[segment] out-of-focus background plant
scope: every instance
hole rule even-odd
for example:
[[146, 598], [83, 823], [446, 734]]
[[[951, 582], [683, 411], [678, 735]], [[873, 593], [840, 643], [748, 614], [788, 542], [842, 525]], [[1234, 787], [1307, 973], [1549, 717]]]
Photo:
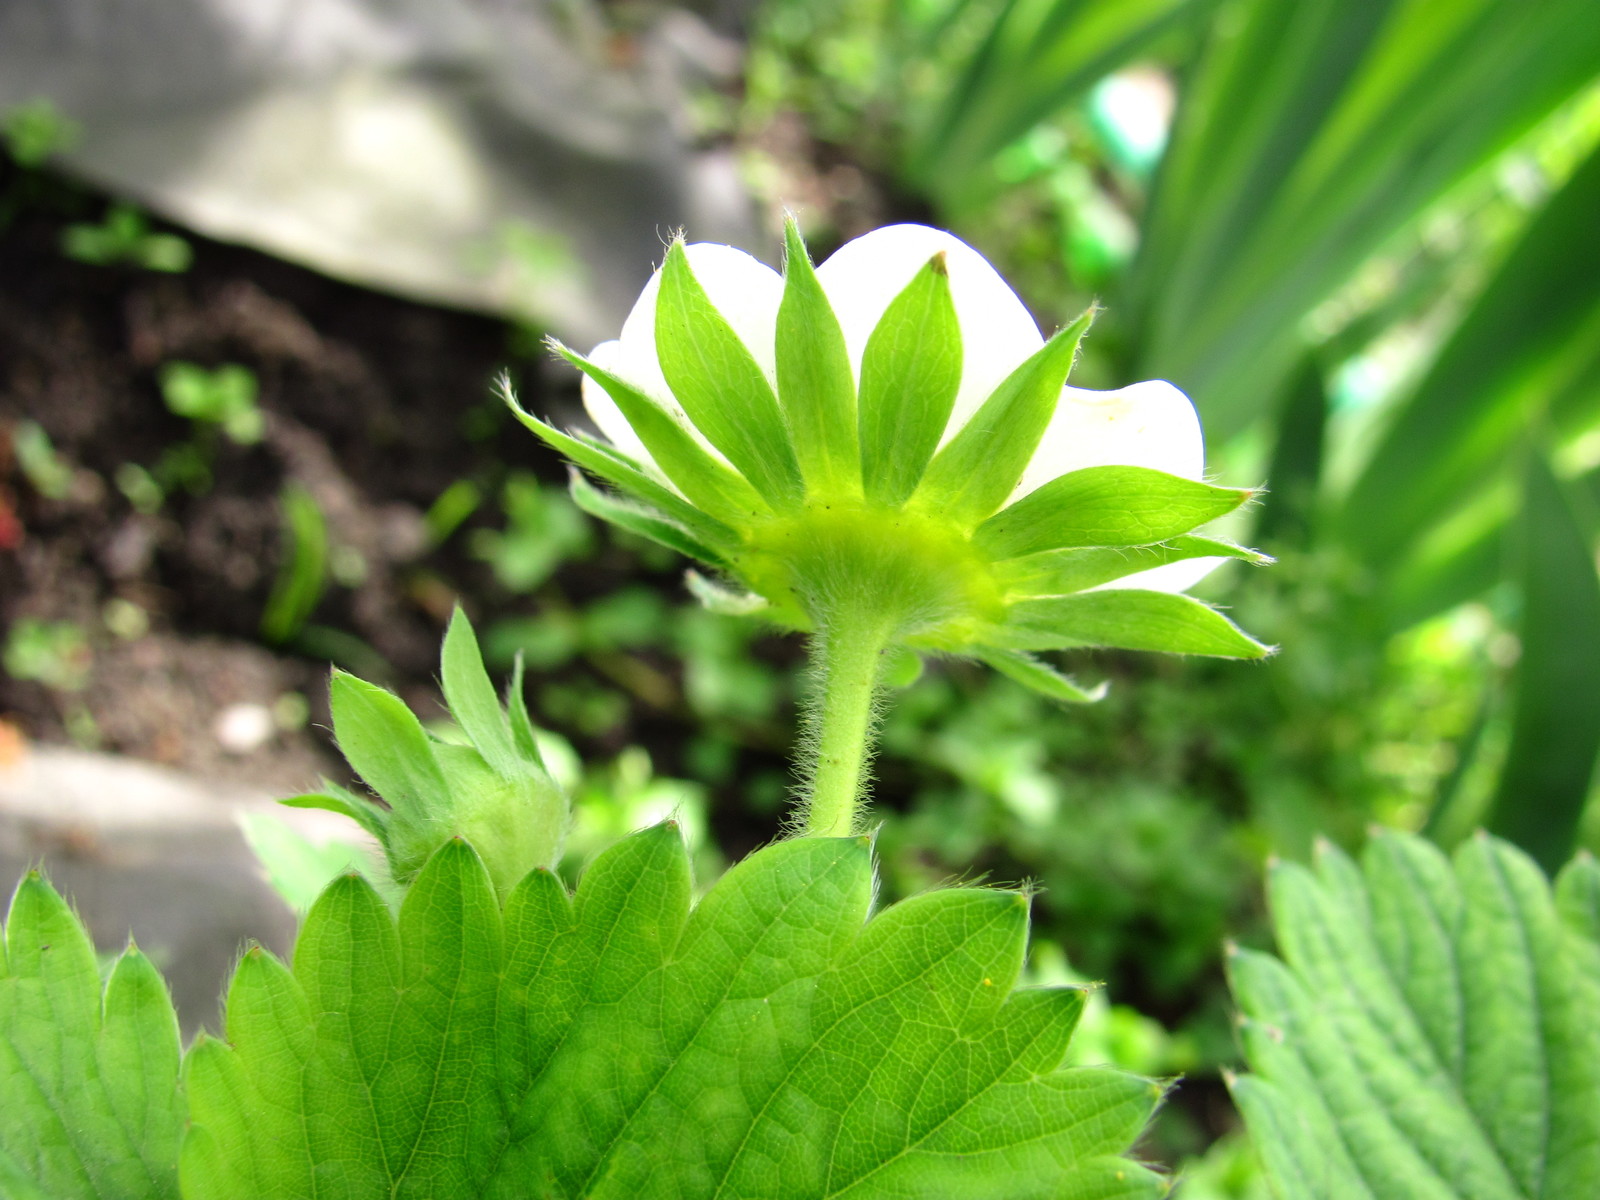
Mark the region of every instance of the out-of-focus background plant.
[[[1578, 845], [1600, 850], [1594, 775], [1600, 716], [1600, 24], [1579, 0], [769, 0], [748, 6], [529, 5], [494, 53], [466, 35], [485, 28], [441, 0], [406, 30], [453, 29], [437, 53], [481, 67], [476, 94], [443, 73], [387, 67], [366, 92], [318, 60], [306, 69], [338, 104], [300, 113], [287, 83], [227, 81], [203, 138], [182, 142], [210, 80], [163, 86], [130, 65], [122, 108], [77, 75], [12, 72], [0, 95], [0, 639], [0, 764], [23, 742], [77, 743], [288, 791], [329, 770], [322, 663], [330, 659], [425, 704], [438, 634], [458, 596], [475, 615], [492, 668], [525, 658], [535, 719], [560, 734], [546, 755], [578, 790], [571, 867], [619, 834], [672, 810], [686, 815], [705, 877], [777, 832], [796, 684], [794, 645], [694, 603], [671, 554], [593, 524], [566, 499], [561, 466], [503, 419], [487, 384], [509, 367], [530, 406], [579, 418], [575, 377], [543, 358], [537, 334], [599, 338], [648, 274], [658, 226], [741, 243], [770, 261], [782, 208], [796, 209], [817, 255], [874, 225], [910, 218], [951, 228], [991, 257], [1048, 325], [1098, 299], [1107, 307], [1073, 379], [1085, 387], [1170, 378], [1200, 405], [1217, 474], [1271, 489], [1237, 534], [1280, 558], [1271, 571], [1222, 570], [1201, 589], [1284, 652], [1260, 666], [1094, 657], [1114, 686], [1102, 705], [1065, 712], [989, 673], [936, 665], [892, 709], [875, 784], [885, 893], [898, 897], [955, 876], [1037, 881], [1035, 972], [1106, 979], [1111, 1003], [1095, 1020], [1099, 1052], [1146, 1073], [1187, 1073], [1151, 1150], [1186, 1167], [1189, 1197], [1257, 1195], [1218, 1076], [1236, 1058], [1218, 949], [1226, 932], [1259, 937], [1259, 869], [1268, 856], [1306, 857], [1318, 831], [1354, 847], [1372, 824], [1423, 831], [1447, 847], [1484, 824], [1554, 868]], [[301, 140], [302, 168], [250, 158], [250, 131], [332, 113], [345, 123]], [[515, 70], [543, 54], [589, 64], [617, 93], [553, 74], [565, 117]], [[215, 151], [230, 112], [236, 154]], [[339, 221], [377, 212], [356, 238]]]

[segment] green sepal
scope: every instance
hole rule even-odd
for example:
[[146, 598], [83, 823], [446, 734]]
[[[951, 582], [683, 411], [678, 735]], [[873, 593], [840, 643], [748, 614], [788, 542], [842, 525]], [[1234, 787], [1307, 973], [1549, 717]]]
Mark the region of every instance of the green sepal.
[[735, 591], [694, 570], [685, 571], [685, 583], [689, 591], [705, 610], [724, 615], [737, 616], [750, 616], [770, 607], [770, 602], [764, 597], [752, 593]]
[[961, 334], [953, 304], [944, 252], [934, 255], [890, 303], [866, 343], [862, 361], [858, 419], [863, 486], [867, 500], [898, 507], [915, 490], [944, 434], [960, 386], [963, 356]]
[[524, 686], [525, 670], [523, 654], [518, 650], [514, 660], [512, 675], [507, 685], [506, 707], [514, 742], [520, 753], [526, 758], [543, 766], [543, 757], [537, 743], [536, 731], [528, 711]]
[[1190, 597], [1173, 593], [1127, 589], [1109, 589], [1018, 601], [1009, 607], [1006, 624], [1000, 627], [996, 641], [1005, 647], [1033, 650], [1090, 646], [1251, 659], [1269, 656], [1274, 650], [1247, 635], [1218, 611]]
[[1010, 374], [955, 436], [938, 452], [910, 501], [913, 508], [940, 515], [958, 526], [973, 528], [997, 511], [1015, 490], [1052, 417], [1081, 340], [1095, 315], [1092, 308], [1050, 339], [1048, 343]]
[[1266, 554], [1222, 540], [1186, 535], [1151, 546], [1073, 548], [1046, 551], [996, 563], [994, 569], [997, 581], [1011, 597], [1062, 595], [1091, 588], [1126, 576], [1179, 561], [1205, 557], [1233, 558], [1255, 565], [1271, 564], [1274, 560]]
[[553, 339], [549, 346], [594, 381], [612, 398], [663, 474], [683, 493], [681, 497], [652, 480], [639, 465], [612, 447], [561, 434], [510, 400], [514, 413], [524, 425], [556, 449], [605, 480], [664, 510], [685, 525], [736, 523], [771, 512], [770, 506], [743, 477], [713, 456], [681, 422], [652, 397]]
[[448, 804], [439, 806], [433, 827], [412, 843], [408, 862], [433, 852], [446, 838], [457, 837], [485, 847], [483, 859], [500, 894], [508, 893], [530, 868], [555, 864], [567, 831], [569, 804], [559, 785], [540, 768], [534, 768], [510, 781], [496, 774], [472, 747], [441, 743], [435, 749], [453, 790]]
[[818, 280], [793, 216], [785, 221], [785, 249], [784, 292], [777, 316], [776, 349], [777, 393], [808, 490], [831, 495], [859, 495], [861, 486], [855, 382], [847, 348], [838, 320]]
[[880, 670], [879, 687], [895, 690], [907, 688], [922, 676], [924, 669], [924, 657], [908, 646], [898, 645], [885, 650]]
[[669, 387], [692, 421], [764, 498], [781, 511], [799, 507], [804, 494], [799, 466], [773, 389], [762, 369], [696, 280], [681, 240], [672, 243], [661, 271], [655, 325], [657, 357]]
[[277, 803], [289, 807], [323, 810], [336, 813], [352, 820], [382, 844], [387, 838], [390, 811], [372, 801], [323, 779], [320, 791], [280, 799]]
[[1166, 541], [1235, 510], [1254, 496], [1252, 489], [1229, 489], [1143, 467], [1114, 465], [1091, 467], [1067, 473], [1040, 486], [978, 526], [972, 538], [979, 547], [996, 559], [1007, 559], [1058, 548], [1144, 546]]
[[999, 648], [985, 648], [975, 652], [975, 657], [1016, 682], [1051, 699], [1065, 703], [1078, 704], [1096, 703], [1105, 696], [1109, 686], [1105, 681], [1092, 688], [1085, 689], [1047, 664], [1024, 652]]
[[689, 530], [660, 513], [618, 497], [608, 495], [592, 487], [575, 468], [569, 478], [570, 493], [576, 505], [590, 515], [665, 546], [679, 553], [719, 568], [726, 568], [728, 564], [724, 554], [696, 538]]
[[103, 987], [89, 934], [65, 900], [34, 870], [19, 881], [6, 918], [0, 953], [0, 1195], [61, 1200], [90, 1200], [107, 1195], [139, 1200], [171, 1200], [177, 1196], [176, 1161], [187, 1113], [178, 1086], [180, 1033], [166, 985], [150, 961], [132, 944], [118, 957]]
[[655, 479], [638, 464], [610, 446], [583, 436], [565, 434], [529, 415], [523, 423], [549, 445], [618, 490], [658, 509], [708, 543], [731, 546], [737, 543], [737, 534], [727, 525], [703, 511]]
[[336, 738], [352, 767], [391, 807], [386, 821], [366, 820], [355, 797], [307, 798], [309, 805], [347, 812], [380, 839], [394, 881], [407, 885], [443, 842], [452, 837], [468, 837], [486, 846], [485, 861], [497, 887], [506, 892], [533, 866], [554, 863], [566, 832], [567, 801], [558, 784], [544, 770], [525, 711], [515, 724], [494, 695], [469, 623], [457, 610], [440, 657], [446, 697], [453, 715], [471, 744], [459, 745], [432, 738], [398, 696], [338, 671], [330, 688]]
[[441, 656], [441, 677], [443, 693], [452, 716], [490, 768], [504, 780], [513, 781], [544, 774], [537, 760], [530, 762], [518, 748], [512, 734], [509, 721], [487, 673], [476, 637], [461, 608], [457, 606], [454, 610], [443, 641]]
[[434, 752], [434, 742], [404, 702], [386, 690], [336, 668], [330, 682], [330, 703], [335, 737], [342, 754], [359, 776], [390, 805], [389, 834], [402, 837], [428, 825], [430, 812], [450, 796], [449, 785]]

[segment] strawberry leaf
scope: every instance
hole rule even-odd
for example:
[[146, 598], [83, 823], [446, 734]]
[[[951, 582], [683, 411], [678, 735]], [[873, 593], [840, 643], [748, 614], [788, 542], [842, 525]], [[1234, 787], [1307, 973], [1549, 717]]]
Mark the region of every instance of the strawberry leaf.
[[335, 883], [311, 911], [290, 971], [258, 950], [244, 959], [229, 995], [228, 1040], [197, 1046], [187, 1073], [194, 1123], [182, 1156], [185, 1192], [210, 1197], [277, 1195], [556, 1197], [1158, 1196], [1159, 1176], [1124, 1157], [1162, 1093], [1158, 1084], [1110, 1070], [1061, 1066], [1084, 996], [1078, 989], [1017, 989], [1029, 914], [1020, 893], [961, 888], [928, 893], [869, 918], [874, 886], [870, 850], [862, 839], [797, 839], [773, 845], [737, 865], [694, 907], [686, 852], [670, 824], [628, 837], [594, 862], [574, 896], [548, 871], [531, 872], [500, 907], [480, 861], [464, 842], [447, 843], [421, 872], [395, 922], [369, 887], [354, 876]]
[[176, 1017], [165, 985], [152, 963], [131, 945], [117, 960], [103, 989], [92, 944], [84, 927], [61, 896], [34, 871], [18, 884], [8, 915], [0, 961], [0, 1196], [59, 1200], [115, 1196], [135, 1200], [158, 1200], [178, 1196], [176, 1164], [185, 1115], [178, 1089], [179, 1035]]
[[1600, 1031], [1593, 1019], [1600, 996], [1600, 954], [1587, 898], [1600, 893], [1593, 860], [1579, 860], [1565, 871], [1555, 894], [1535, 863], [1509, 844], [1480, 834], [1449, 859], [1419, 837], [1383, 832], [1369, 845], [1359, 867], [1339, 851], [1325, 847], [1314, 871], [1292, 863], [1275, 867], [1269, 887], [1281, 957], [1235, 950], [1229, 972], [1242, 1010], [1241, 1035], [1252, 1072], [1232, 1086], [1279, 1196], [1310, 1200], [1405, 1200], [1468, 1197], [1490, 1200], [1531, 1200], [1600, 1195]]

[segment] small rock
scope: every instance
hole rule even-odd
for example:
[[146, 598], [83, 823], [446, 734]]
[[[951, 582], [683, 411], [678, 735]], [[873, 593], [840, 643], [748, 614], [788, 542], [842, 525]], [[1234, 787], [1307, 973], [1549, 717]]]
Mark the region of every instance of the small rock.
[[213, 732], [220, 746], [229, 753], [239, 755], [249, 754], [265, 745], [275, 733], [276, 723], [272, 711], [266, 706], [254, 703], [238, 703], [227, 706], [219, 713], [213, 724]]

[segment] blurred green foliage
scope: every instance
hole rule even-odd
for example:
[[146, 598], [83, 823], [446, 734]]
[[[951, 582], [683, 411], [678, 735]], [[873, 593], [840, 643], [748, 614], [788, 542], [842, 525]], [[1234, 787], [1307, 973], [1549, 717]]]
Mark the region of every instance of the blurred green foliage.
[[[1554, 863], [1565, 856], [1589, 797], [1598, 735], [1581, 715], [1596, 708], [1573, 663], [1592, 661], [1596, 491], [1600, 491], [1600, 221], [1600, 31], [1577, 0], [1531, 8], [1507, 3], [1039, 0], [770, 0], [752, 58], [748, 120], [798, 110], [819, 139], [848, 147], [1005, 265], [1047, 317], [1061, 317], [1098, 291], [1109, 307], [1074, 381], [1092, 386], [1165, 376], [1194, 395], [1224, 474], [1264, 477], [1272, 491], [1256, 531], [1235, 531], [1282, 560], [1234, 594], [1226, 579], [1204, 585], [1285, 652], [1263, 668], [1193, 675], [1235, 808], [1190, 767], [1163, 778], [1163, 721], [1183, 720], [1142, 683], [1144, 718], [1119, 735], [1143, 747], [1132, 772], [1168, 803], [1236, 817], [1247, 854], [1303, 854], [1316, 827], [1354, 842], [1368, 821], [1429, 828], [1448, 841], [1485, 818]], [[1017, 713], [1019, 779], [1030, 770], [1092, 775], [1093, 746], [1056, 747], [1033, 715]], [[1127, 840], [1137, 845], [1140, 803], [1129, 802]], [[963, 726], [991, 720], [952, 700]], [[991, 756], [1005, 740], [984, 733], [973, 738]], [[970, 789], [982, 771], [948, 764]], [[1094, 713], [1072, 719], [1113, 737]]]
[[37, 422], [25, 420], [17, 423], [11, 431], [10, 440], [11, 451], [23, 476], [40, 495], [51, 500], [64, 499], [71, 491], [74, 475], [71, 465], [57, 453], [49, 436]]
[[81, 690], [87, 683], [94, 656], [86, 632], [78, 625], [69, 621], [51, 621], [34, 618], [21, 618], [13, 623], [8, 631], [0, 661], [6, 673], [14, 679], [38, 682], [54, 690], [68, 692]]
[[95, 266], [129, 266], [166, 273], [181, 273], [188, 270], [193, 258], [192, 246], [180, 236], [153, 231], [145, 214], [136, 206], [125, 203], [112, 204], [100, 223], [79, 223], [68, 226], [62, 234], [62, 251], [67, 257]]
[[0, 116], [0, 135], [11, 158], [21, 167], [30, 169], [42, 166], [54, 155], [71, 147], [81, 135], [81, 128], [46, 99], [40, 98], [10, 108]]
[[233, 442], [243, 445], [258, 443], [264, 435], [264, 417], [257, 404], [258, 382], [253, 372], [240, 364], [228, 363], [209, 369], [189, 362], [175, 361], [163, 365], [159, 378], [164, 400], [169, 411], [204, 426], [216, 426]]
[[284, 488], [280, 498], [284, 550], [279, 571], [263, 612], [260, 626], [261, 636], [270, 643], [281, 644], [289, 641], [301, 631], [319, 603], [328, 585], [330, 547], [326, 520], [314, 497], [304, 486], [292, 482]]
[[[527, 473], [512, 472], [503, 483], [499, 498], [505, 521], [504, 529], [476, 529], [472, 536], [472, 554], [490, 565], [497, 581], [510, 592], [528, 592], [543, 584], [564, 560], [582, 558], [587, 551], [593, 536], [589, 525], [562, 490], [546, 486]], [[465, 494], [458, 492], [453, 498], [448, 491], [433, 507], [432, 525], [441, 530], [448, 524], [460, 524], [452, 509], [464, 507]]]

